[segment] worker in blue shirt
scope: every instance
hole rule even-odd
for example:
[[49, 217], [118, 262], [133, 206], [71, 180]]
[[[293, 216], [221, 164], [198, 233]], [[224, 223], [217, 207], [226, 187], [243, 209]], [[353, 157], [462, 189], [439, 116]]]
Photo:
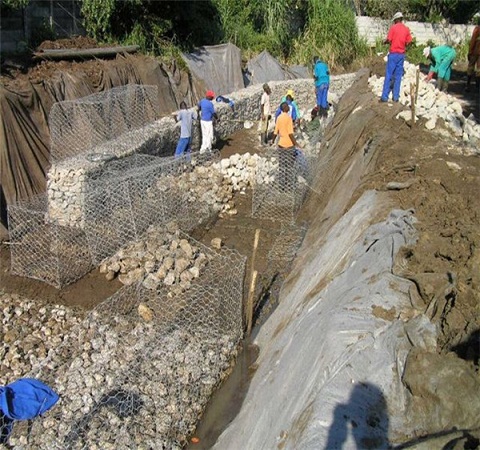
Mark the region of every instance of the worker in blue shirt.
[[200, 150], [200, 153], [204, 153], [207, 151], [211, 151], [214, 137], [213, 126], [214, 120], [218, 120], [214, 105], [212, 101], [215, 97], [215, 93], [211, 90], [207, 90], [205, 97], [198, 104], [198, 108], [200, 112], [200, 119], [202, 138], [202, 142]]
[[328, 67], [326, 63], [320, 60], [318, 56], [315, 56], [313, 60], [314, 64], [314, 68], [313, 73], [315, 82], [316, 100], [317, 105], [320, 117], [325, 117], [329, 114], [327, 112], [329, 108], [328, 99], [328, 93], [330, 81], [330, 76]]

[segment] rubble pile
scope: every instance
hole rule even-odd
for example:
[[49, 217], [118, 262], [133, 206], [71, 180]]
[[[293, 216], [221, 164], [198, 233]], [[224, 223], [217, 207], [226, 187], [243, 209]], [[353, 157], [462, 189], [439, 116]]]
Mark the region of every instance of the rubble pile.
[[[424, 124], [427, 129], [431, 130], [435, 129], [439, 120], [443, 120], [447, 128], [451, 131], [453, 135], [467, 143], [477, 146], [480, 144], [480, 124], [477, 124], [472, 114], [467, 119], [463, 114], [463, 110], [461, 104], [452, 96], [444, 92], [439, 91], [432, 82], [429, 83], [424, 80], [424, 75], [420, 73], [417, 100], [415, 107], [415, 111], [416, 119], [424, 119]], [[415, 85], [418, 67], [413, 64], [406, 62], [399, 101], [402, 104], [409, 107], [411, 106], [411, 85]], [[380, 97], [383, 89], [384, 77], [378, 77], [374, 75], [369, 78], [369, 83], [374, 93]], [[397, 117], [409, 122], [411, 119], [411, 111], [407, 110], [399, 113]]]
[[211, 259], [211, 255], [202, 251], [182, 235], [178, 226], [175, 222], [170, 222], [164, 230], [153, 227], [148, 228], [145, 238], [120, 250], [116, 254], [102, 262], [99, 269], [101, 273], [105, 273], [108, 281], [116, 277], [125, 285], [130, 285], [142, 281], [143, 286], [148, 289], [154, 289], [161, 284], [167, 287], [170, 296], [178, 295], [190, 288], [193, 280], [199, 277], [200, 273]]

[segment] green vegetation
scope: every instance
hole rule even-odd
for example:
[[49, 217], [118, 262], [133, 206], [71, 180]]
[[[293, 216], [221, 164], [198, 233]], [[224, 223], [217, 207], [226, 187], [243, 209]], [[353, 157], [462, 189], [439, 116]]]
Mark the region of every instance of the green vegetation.
[[[201, 0], [163, 0], [82, 0], [82, 12], [85, 28], [90, 36], [100, 42], [130, 44], [138, 44], [144, 53], [181, 61], [180, 52], [189, 51], [198, 46], [232, 42], [242, 49], [243, 55], [247, 58], [265, 49], [282, 62], [305, 64], [311, 64], [313, 55], [318, 55], [327, 62], [333, 70], [353, 68], [373, 54], [373, 49], [369, 49], [364, 40], [359, 38], [355, 20], [355, 13], [390, 19], [395, 12], [400, 10], [410, 20], [468, 22], [475, 11], [476, 2], [461, 0]], [[31, 0], [0, 0], [2, 10], [26, 7]], [[408, 50], [408, 57], [413, 63], [422, 61], [421, 47], [414, 45]], [[37, 31], [38, 38], [49, 35], [51, 30], [46, 27]], [[387, 47], [377, 42], [375, 52], [387, 52]], [[459, 59], [465, 53], [462, 47], [459, 51]]]
[[301, 64], [310, 64], [312, 59], [315, 54], [328, 63], [331, 68], [340, 67], [347, 67], [352, 64], [355, 59], [365, 57], [369, 52], [366, 42], [359, 38], [355, 20], [355, 12], [348, 7], [346, 2], [339, 0], [309, 0], [308, 20], [304, 31], [294, 43], [294, 51], [291, 56], [294, 61]]
[[474, 1], [456, 0], [366, 0], [362, 1], [363, 11], [365, 15], [387, 19], [391, 18], [395, 12], [400, 11], [410, 20], [414, 20], [435, 23], [446, 21], [450, 23], [466, 23], [473, 15], [479, 7], [478, 2]]

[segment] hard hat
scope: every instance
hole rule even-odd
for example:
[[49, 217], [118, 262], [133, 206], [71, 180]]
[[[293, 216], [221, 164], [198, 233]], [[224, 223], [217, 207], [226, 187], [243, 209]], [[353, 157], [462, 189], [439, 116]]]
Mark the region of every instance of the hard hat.
[[432, 47], [428, 46], [423, 49], [423, 54], [425, 58], [429, 58], [431, 50], [431, 48]]
[[208, 90], [205, 95], [205, 97], [208, 97], [215, 98], [215, 94], [214, 91], [210, 90]]
[[293, 89], [292, 91], [292, 89], [288, 89], [286, 95], [288, 96], [289, 94], [292, 98], [293, 100], [295, 96]]
[[392, 19], [392, 21], [395, 21], [397, 19], [403, 18], [403, 14], [400, 12], [396, 12], [398, 13], [395, 13]]

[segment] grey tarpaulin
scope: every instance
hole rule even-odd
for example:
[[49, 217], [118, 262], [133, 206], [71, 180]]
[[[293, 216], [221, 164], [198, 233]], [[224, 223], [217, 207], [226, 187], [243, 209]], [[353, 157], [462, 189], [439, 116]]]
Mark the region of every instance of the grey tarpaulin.
[[311, 77], [306, 67], [301, 66], [287, 67], [280, 64], [268, 51], [264, 50], [260, 54], [248, 61], [247, 66], [246, 81], [246, 85], [262, 83], [273, 81], [279, 81], [300, 78], [307, 78]]
[[240, 89], [244, 88], [243, 74], [241, 68], [241, 50], [233, 44], [229, 43], [220, 45], [203, 47], [192, 53], [182, 55], [187, 64], [192, 74], [196, 80], [204, 83], [206, 89], [210, 89], [214, 91], [216, 95], [225, 95]]

